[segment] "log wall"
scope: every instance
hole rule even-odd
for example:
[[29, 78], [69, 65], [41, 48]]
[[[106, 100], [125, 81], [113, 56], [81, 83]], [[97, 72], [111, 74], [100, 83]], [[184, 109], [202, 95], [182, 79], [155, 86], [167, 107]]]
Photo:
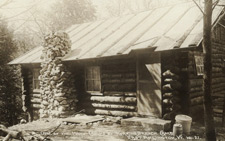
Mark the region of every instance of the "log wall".
[[203, 116], [203, 92], [202, 88], [203, 80], [201, 75], [198, 76], [197, 74], [195, 62], [194, 56], [197, 55], [202, 55], [202, 52], [200, 51], [189, 51], [188, 54], [188, 65], [187, 69], [188, 75], [188, 87], [189, 105], [189, 114], [193, 119], [195, 121], [201, 121]]
[[[222, 121], [222, 117], [225, 118], [223, 112], [225, 112], [225, 103], [224, 99], [225, 95], [225, 28], [219, 24], [214, 28], [214, 29], [212, 37], [213, 37], [212, 46], [212, 76], [212, 92], [213, 108], [214, 116], [215, 120], [220, 122]], [[223, 20], [219, 22], [224, 25], [225, 23], [225, 21]]]
[[161, 59], [162, 61], [162, 93], [163, 97], [162, 100], [163, 106], [162, 104], [163, 110], [163, 118], [169, 120], [174, 120], [174, 119], [176, 115], [181, 113], [185, 113], [187, 108], [187, 103], [186, 99], [187, 95], [187, 87], [186, 89], [187, 83], [187, 72], [183, 71], [186, 67], [187, 63], [187, 53], [185, 52], [164, 52]]
[[[219, 25], [218, 25], [214, 28], [212, 36], [212, 98], [213, 106], [214, 118], [217, 121], [221, 122], [224, 110], [225, 84], [225, 29]], [[200, 51], [190, 51], [188, 55], [189, 60], [188, 67], [188, 82], [189, 80], [188, 86], [190, 105], [190, 116], [192, 116], [194, 120], [198, 121], [203, 121], [202, 118], [204, 113], [202, 112], [204, 111], [203, 106], [203, 89], [202, 91], [203, 78], [202, 76], [198, 76], [196, 71], [195, 64], [194, 56], [197, 55], [203, 55], [202, 51], [198, 50]]]
[[86, 110], [86, 113], [91, 114], [100, 114], [116, 116], [135, 116], [136, 114], [136, 107], [137, 103], [136, 92], [136, 67], [135, 60], [133, 59], [129, 60], [125, 60], [121, 59], [123, 60], [103, 61], [100, 63], [101, 71], [101, 90], [102, 91], [93, 93], [87, 92], [86, 91], [86, 95], [82, 98], [81, 103], [85, 103], [86, 104], [82, 104], [82, 108]]

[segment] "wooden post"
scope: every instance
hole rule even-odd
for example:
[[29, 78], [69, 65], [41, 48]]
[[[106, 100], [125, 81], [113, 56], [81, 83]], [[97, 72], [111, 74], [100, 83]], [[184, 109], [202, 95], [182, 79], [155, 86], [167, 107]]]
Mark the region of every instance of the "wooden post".
[[209, 141], [216, 141], [216, 137], [214, 123], [212, 105], [212, 101], [211, 97], [212, 89], [211, 85], [212, 83], [212, 62], [211, 57], [212, 53], [211, 40], [211, 33], [212, 15], [212, 0], [205, 0], [204, 14], [203, 27], [203, 44], [204, 62], [204, 68], [203, 83], [204, 101], [204, 112], [205, 128], [206, 140]]

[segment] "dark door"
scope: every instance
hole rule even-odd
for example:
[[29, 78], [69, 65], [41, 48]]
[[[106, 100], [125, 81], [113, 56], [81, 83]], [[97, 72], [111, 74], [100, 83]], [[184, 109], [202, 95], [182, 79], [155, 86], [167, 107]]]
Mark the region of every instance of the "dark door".
[[161, 96], [161, 74], [160, 55], [155, 53], [153, 54], [138, 55], [137, 64], [137, 73], [138, 77], [137, 82], [137, 89], [138, 95], [137, 102], [138, 114], [144, 116], [150, 116], [161, 117], [162, 110], [161, 101], [162, 97]]

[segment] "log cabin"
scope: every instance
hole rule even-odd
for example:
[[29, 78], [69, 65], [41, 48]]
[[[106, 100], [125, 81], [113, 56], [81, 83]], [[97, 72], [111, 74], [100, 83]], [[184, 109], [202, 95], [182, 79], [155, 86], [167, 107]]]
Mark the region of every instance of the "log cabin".
[[[203, 51], [202, 47], [203, 29], [203, 15], [196, 5], [192, 2], [191, 2], [164, 7], [129, 15], [93, 22], [74, 25], [66, 30], [67, 35], [59, 33], [53, 33], [45, 38], [45, 42], [42, 46], [35, 48], [22, 56], [17, 58], [9, 63], [11, 65], [21, 65], [23, 78], [23, 105], [32, 118], [34, 120], [45, 117], [66, 117], [84, 109], [86, 114], [97, 114], [128, 117], [133, 116], [147, 117], [151, 116], [164, 119], [174, 119], [175, 115], [180, 113], [189, 115], [195, 120], [203, 118], [203, 93], [202, 89], [203, 77]], [[212, 18], [212, 52], [212, 61], [213, 65], [212, 72], [212, 93], [214, 117], [223, 120], [224, 114], [225, 72], [225, 22], [223, 7], [216, 6], [214, 10]]]

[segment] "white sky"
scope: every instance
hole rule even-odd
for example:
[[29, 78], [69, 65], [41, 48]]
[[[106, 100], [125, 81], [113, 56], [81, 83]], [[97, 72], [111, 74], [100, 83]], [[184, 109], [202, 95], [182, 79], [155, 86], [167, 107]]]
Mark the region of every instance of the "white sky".
[[[21, 27], [21, 25], [26, 26], [30, 26], [31, 22], [28, 21], [32, 19], [32, 17], [30, 17], [32, 11], [33, 13], [36, 7], [38, 9], [43, 9], [42, 13], [43, 11], [43, 14], [45, 10], [47, 11], [50, 7], [52, 3], [56, 2], [58, 0], [12, 0], [12, 2], [6, 6], [0, 8], [0, 14], [9, 24], [11, 28], [18, 29], [18, 27]], [[102, 0], [92, 0], [97, 9], [102, 9], [99, 7], [102, 3]], [[4, 2], [8, 0], [0, 0], [0, 5], [4, 3]], [[100, 11], [102, 10], [97, 10]], [[97, 12], [100, 13], [102, 12]]]

